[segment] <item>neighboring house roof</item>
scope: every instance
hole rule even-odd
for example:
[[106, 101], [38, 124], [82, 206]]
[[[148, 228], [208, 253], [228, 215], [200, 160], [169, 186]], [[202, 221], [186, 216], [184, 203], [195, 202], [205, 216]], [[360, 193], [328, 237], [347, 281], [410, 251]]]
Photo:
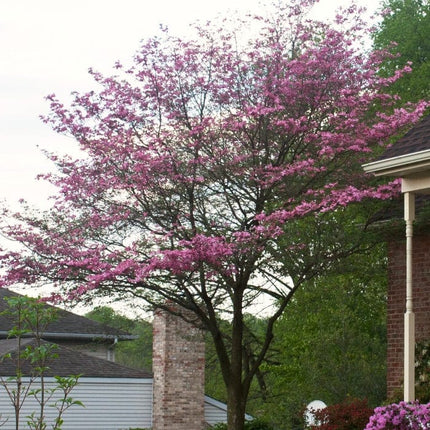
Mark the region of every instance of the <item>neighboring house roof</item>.
[[411, 129], [400, 139], [388, 148], [386, 150], [379, 159], [380, 160], [392, 158], [419, 152], [426, 150], [430, 150], [430, 115], [425, 117]]
[[[205, 403], [225, 412], [227, 415], [227, 407], [226, 403], [220, 401], [206, 395], [205, 396]], [[248, 421], [253, 419], [254, 418], [252, 415], [245, 413], [245, 419], [248, 420]]]
[[430, 115], [427, 115], [401, 138], [388, 148], [377, 160], [363, 165], [364, 171], [371, 172], [378, 176], [383, 175], [401, 176], [418, 173], [429, 170], [430, 166]]
[[[57, 308], [57, 319], [49, 324], [43, 334], [44, 339], [56, 340], [61, 339], [75, 340], [109, 339], [128, 340], [135, 339], [137, 336], [129, 334], [122, 330], [116, 329], [65, 310]], [[9, 297], [19, 297], [21, 295], [4, 288], [0, 288], [0, 338], [6, 338], [8, 334], [8, 330], [13, 326], [13, 320], [6, 315], [2, 315], [1, 313], [7, 309], [7, 304], [4, 298]]]
[[[48, 377], [57, 376], [82, 375], [82, 377], [125, 378], [153, 378], [152, 373], [143, 370], [131, 368], [103, 359], [85, 354], [75, 350], [63, 346], [55, 345], [53, 352], [57, 356], [46, 363], [48, 368], [44, 375]], [[16, 375], [16, 361], [18, 350], [18, 338], [0, 340], [0, 357], [4, 357], [7, 354], [11, 354], [10, 358], [1, 359], [0, 372], [0, 376], [11, 376]], [[21, 340], [21, 351], [28, 347], [36, 347], [37, 343], [35, 338], [27, 338]], [[22, 365], [22, 369], [24, 376], [30, 376], [34, 367], [28, 361], [24, 361]], [[42, 345], [54, 345], [42, 340]]]

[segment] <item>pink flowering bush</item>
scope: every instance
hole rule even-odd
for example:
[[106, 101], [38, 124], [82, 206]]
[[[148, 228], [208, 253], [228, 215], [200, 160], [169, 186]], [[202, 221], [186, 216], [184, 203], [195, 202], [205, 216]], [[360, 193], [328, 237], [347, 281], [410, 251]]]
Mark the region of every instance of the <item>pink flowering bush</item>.
[[409, 403], [405, 402], [400, 402], [376, 408], [367, 425], [364, 430], [411, 430], [430, 429], [430, 403], [426, 404], [421, 404], [418, 402]]

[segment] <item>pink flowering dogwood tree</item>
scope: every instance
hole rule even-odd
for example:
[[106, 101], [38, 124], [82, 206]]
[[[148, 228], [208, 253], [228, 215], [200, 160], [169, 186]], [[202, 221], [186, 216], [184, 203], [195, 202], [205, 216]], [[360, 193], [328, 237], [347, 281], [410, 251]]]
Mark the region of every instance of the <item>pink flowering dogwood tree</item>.
[[[388, 199], [398, 192], [398, 182], [377, 185], [362, 173], [361, 164], [373, 156], [373, 150], [418, 120], [424, 109], [424, 103], [394, 110], [395, 97], [380, 90], [407, 72], [407, 68], [386, 79], [378, 76], [378, 67], [386, 57], [383, 52], [364, 53], [361, 44], [369, 30], [360, 19], [360, 11], [353, 7], [345, 9], [332, 25], [308, 18], [307, 12], [314, 2], [309, 0], [276, 7], [272, 15], [197, 27], [195, 39], [178, 39], [166, 32], [143, 43], [129, 68], [116, 63], [116, 75], [107, 77], [90, 70], [100, 90], [76, 95], [67, 107], [53, 95], [48, 97], [52, 113], [43, 120], [58, 132], [72, 137], [83, 153], [78, 159], [49, 154], [58, 171], [44, 177], [59, 189], [51, 209], [45, 213], [3, 213], [2, 234], [24, 245], [20, 251], [3, 250], [0, 255], [1, 285], [49, 284], [56, 288], [53, 298], [84, 301], [97, 296], [142, 298], [147, 305], [186, 310], [213, 339], [226, 387], [228, 399], [228, 429], [243, 430], [245, 407], [250, 385], [270, 347], [273, 325], [285, 308], [296, 289], [360, 246], [346, 246], [341, 239], [342, 225], [336, 222], [349, 205], [374, 199]], [[267, 316], [266, 332], [257, 349], [249, 349], [250, 328], [243, 317], [257, 299], [270, 299], [272, 313]], [[229, 332], [221, 329], [220, 316], [230, 319]]]

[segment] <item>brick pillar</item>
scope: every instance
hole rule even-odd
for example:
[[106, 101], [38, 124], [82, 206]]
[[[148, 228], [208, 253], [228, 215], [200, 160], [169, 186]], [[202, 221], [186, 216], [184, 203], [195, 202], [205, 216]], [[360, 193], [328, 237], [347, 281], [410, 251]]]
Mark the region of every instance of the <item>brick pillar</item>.
[[153, 330], [153, 372], [154, 376], [153, 389], [153, 430], [203, 430], [205, 425], [204, 412], [204, 359], [205, 355], [202, 331], [179, 317], [159, 309], [154, 313]]
[[[403, 324], [404, 320], [406, 288], [406, 270], [405, 241], [389, 242], [388, 247], [388, 288], [387, 321], [387, 394], [389, 398], [403, 386], [403, 374], [404, 328]], [[416, 342], [430, 340], [430, 235], [416, 235], [413, 241], [413, 292], [414, 310], [416, 322]]]

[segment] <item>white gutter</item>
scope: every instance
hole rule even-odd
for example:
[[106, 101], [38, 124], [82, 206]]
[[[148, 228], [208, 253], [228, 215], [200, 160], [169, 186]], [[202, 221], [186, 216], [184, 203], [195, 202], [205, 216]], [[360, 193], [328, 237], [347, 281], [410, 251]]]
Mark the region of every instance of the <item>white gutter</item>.
[[377, 176], [388, 175], [400, 175], [416, 173], [430, 168], [430, 150], [425, 150], [413, 153], [376, 161], [364, 164], [362, 166], [365, 172], [369, 173], [373, 173]]

